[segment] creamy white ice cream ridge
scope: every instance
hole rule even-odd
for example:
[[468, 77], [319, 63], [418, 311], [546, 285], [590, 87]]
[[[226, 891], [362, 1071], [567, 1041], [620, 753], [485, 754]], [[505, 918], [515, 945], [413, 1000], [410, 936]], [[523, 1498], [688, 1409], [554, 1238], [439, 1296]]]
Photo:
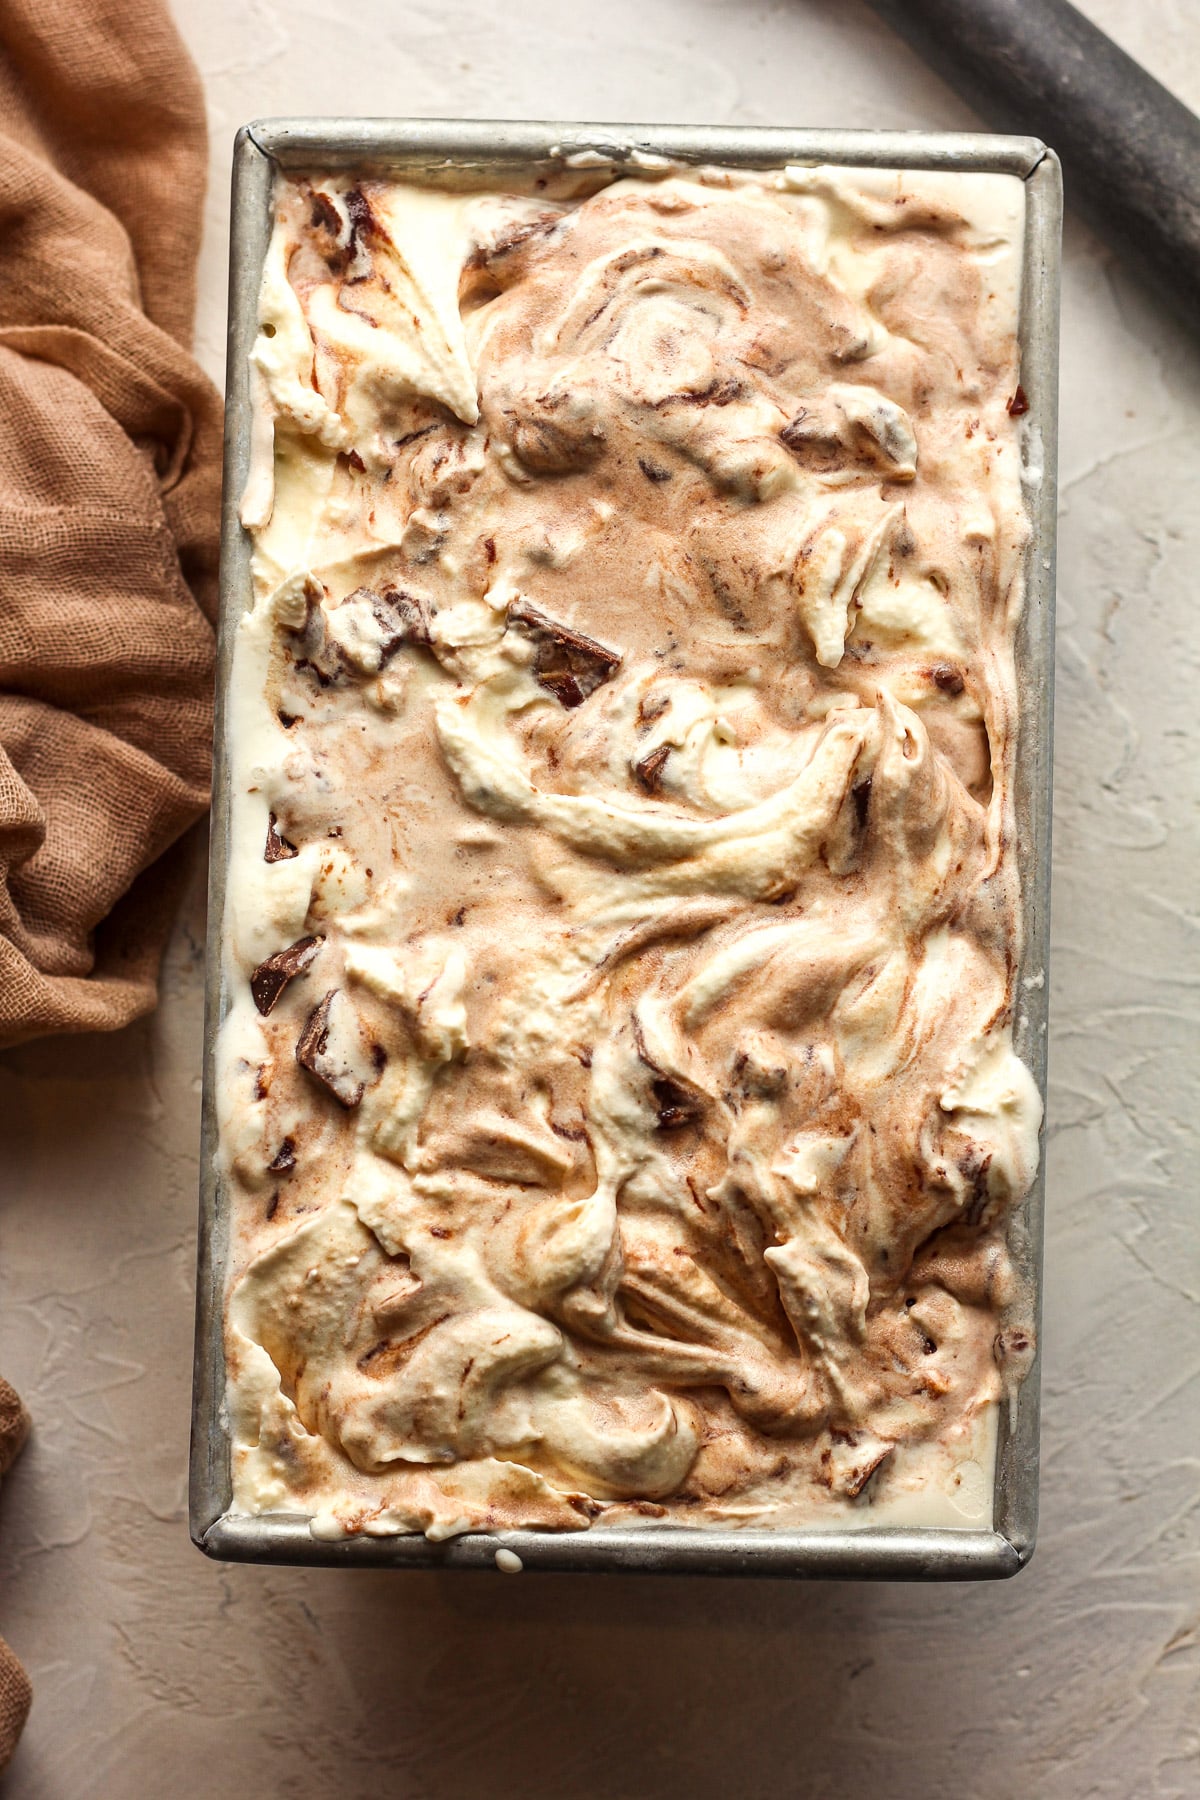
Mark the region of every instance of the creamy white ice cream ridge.
[[281, 182], [253, 359], [258, 423], [242, 517], [254, 539], [254, 604], [239, 627], [232, 688], [232, 840], [226, 940], [232, 1007], [219, 1036], [220, 1153], [233, 1215], [226, 1330], [235, 1510], [303, 1512], [319, 1534], [597, 1528], [647, 1517], [693, 1527], [989, 1523], [997, 1407], [1032, 1351], [1005, 1233], [1036, 1169], [1040, 1100], [1010, 1035], [1021, 913], [1013, 844], [1014, 646], [1027, 527], [1020, 486], [1018, 316], [1025, 189], [1011, 176], [817, 168], [758, 175], [652, 172], [574, 198], [441, 192], [342, 177]]

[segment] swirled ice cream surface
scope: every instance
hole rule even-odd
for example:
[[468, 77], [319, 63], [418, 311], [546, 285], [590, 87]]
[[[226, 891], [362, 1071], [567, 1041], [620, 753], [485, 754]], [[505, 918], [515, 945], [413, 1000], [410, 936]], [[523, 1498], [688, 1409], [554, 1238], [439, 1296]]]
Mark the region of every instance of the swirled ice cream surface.
[[254, 599], [237, 632], [228, 724], [233, 802], [217, 1108], [231, 1238], [226, 1324], [235, 1511], [305, 1513], [320, 1534], [598, 1529], [650, 1519], [686, 1526], [990, 1525], [997, 1408], [1032, 1354], [1031, 1326], [1005, 1241], [1036, 1168], [1041, 1101], [1011, 1034], [1021, 915], [1013, 845], [1014, 657], [1025, 541], [1017, 336], [1025, 190], [1008, 176], [802, 168], [757, 175], [665, 171], [574, 194], [453, 192], [343, 177], [280, 180], [252, 360], [256, 434], [242, 517], [253, 538]]

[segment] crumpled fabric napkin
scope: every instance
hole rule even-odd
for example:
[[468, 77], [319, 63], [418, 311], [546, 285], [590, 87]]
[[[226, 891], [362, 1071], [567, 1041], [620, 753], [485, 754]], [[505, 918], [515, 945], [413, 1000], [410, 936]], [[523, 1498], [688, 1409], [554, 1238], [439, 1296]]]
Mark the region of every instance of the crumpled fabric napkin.
[[[0, 1772], [8, 1764], [29, 1712], [32, 1697], [30, 1684], [24, 1669], [5, 1641], [0, 1636]], [[0, 1377], [0, 1479], [7, 1473], [28, 1436], [30, 1420], [18, 1396], [9, 1384]]]
[[208, 794], [221, 424], [218, 396], [189, 354], [207, 153], [202, 89], [162, 0], [0, 0], [0, 1046], [49, 1033], [117, 1028], [150, 1009], [179, 882], [167, 850], [205, 809]]
[[[181, 870], [169, 849], [206, 808], [208, 791], [221, 434], [219, 398], [189, 354], [206, 160], [203, 90], [161, 0], [0, 0], [0, 1046], [55, 1032], [117, 1028], [151, 1008]], [[0, 1769], [8, 1762], [30, 1707], [30, 1684], [18, 1660], [0, 1638]], [[0, 1380], [0, 1476], [6, 1471], [28, 1432], [28, 1417], [12, 1389]]]

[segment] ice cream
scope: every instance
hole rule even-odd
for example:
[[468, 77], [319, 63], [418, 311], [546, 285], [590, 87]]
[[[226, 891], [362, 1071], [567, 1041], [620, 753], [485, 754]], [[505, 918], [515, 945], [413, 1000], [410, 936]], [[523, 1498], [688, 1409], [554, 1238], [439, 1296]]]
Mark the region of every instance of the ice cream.
[[254, 539], [254, 597], [238, 631], [228, 721], [233, 809], [226, 924], [228, 1013], [218, 1038], [220, 1153], [232, 1231], [226, 1325], [235, 1510], [300, 1512], [323, 1534], [592, 1529], [649, 1518], [689, 1527], [990, 1523], [996, 1410], [1032, 1355], [1031, 1309], [1013, 1274], [1005, 1236], [1036, 1169], [1040, 1099], [1010, 1030], [1021, 929], [1012, 800], [1023, 546], [1018, 338], [1024, 186], [1009, 176], [798, 167], [759, 175], [669, 170], [526, 193], [463, 193], [346, 178], [281, 179], [253, 356], [256, 438], [242, 516]]

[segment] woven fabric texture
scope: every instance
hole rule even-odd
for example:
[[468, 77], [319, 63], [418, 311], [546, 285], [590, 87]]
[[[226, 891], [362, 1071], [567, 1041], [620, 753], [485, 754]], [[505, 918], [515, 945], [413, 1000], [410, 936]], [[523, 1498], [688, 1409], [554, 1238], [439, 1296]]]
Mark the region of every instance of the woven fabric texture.
[[151, 1008], [178, 884], [177, 859], [165, 854], [207, 805], [220, 448], [219, 398], [189, 354], [206, 153], [203, 97], [198, 78], [160, 0], [0, 0], [0, 1046], [50, 1033], [114, 1029]]

